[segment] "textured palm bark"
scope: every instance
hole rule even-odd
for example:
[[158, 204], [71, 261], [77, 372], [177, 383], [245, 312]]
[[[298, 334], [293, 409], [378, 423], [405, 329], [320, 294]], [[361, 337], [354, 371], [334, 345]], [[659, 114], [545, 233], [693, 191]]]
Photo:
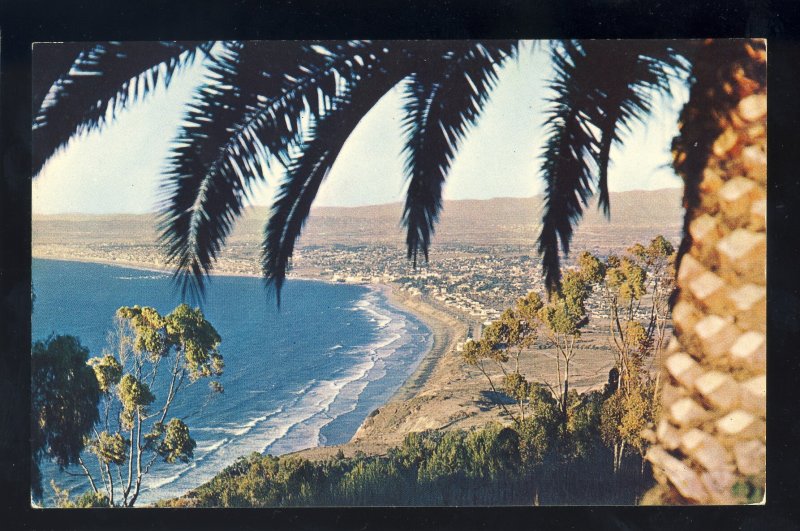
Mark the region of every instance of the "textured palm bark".
[[686, 217], [673, 310], [675, 336], [667, 350], [664, 366], [661, 417], [651, 437], [654, 442], [647, 455], [659, 485], [647, 494], [644, 503], [734, 504], [761, 500], [765, 487], [766, 439], [766, 45], [762, 40], [717, 40], [704, 42], [694, 63], [694, 81], [689, 100], [681, 115], [680, 135], [673, 143], [674, 167], [685, 181]]

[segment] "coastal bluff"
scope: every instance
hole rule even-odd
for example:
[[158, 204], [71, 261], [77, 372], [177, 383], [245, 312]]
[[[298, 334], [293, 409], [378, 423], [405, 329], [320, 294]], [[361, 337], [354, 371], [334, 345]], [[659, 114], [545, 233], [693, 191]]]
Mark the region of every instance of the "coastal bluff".
[[[467, 336], [467, 325], [452, 314], [423, 297], [387, 289], [386, 293], [390, 303], [414, 314], [428, 326], [433, 335], [433, 344], [415, 371], [389, 401], [369, 414], [349, 442], [341, 445], [315, 447], [289, 454], [311, 460], [323, 460], [333, 457], [340, 451], [348, 458], [359, 452], [369, 455], [385, 455], [390, 448], [399, 446], [407, 434], [429, 430], [469, 430], [483, 427], [493, 421], [509, 426], [512, 422], [492, 398], [487, 381], [479, 371], [465, 363], [457, 347]], [[575, 390], [582, 391], [600, 388], [606, 383], [609, 369], [613, 366], [613, 355], [603, 351], [597, 332], [588, 330], [585, 339], [589, 345], [576, 353], [573, 380]], [[545, 349], [533, 349], [524, 354], [521, 367], [525, 372], [555, 383], [556, 369], [552, 351]]]

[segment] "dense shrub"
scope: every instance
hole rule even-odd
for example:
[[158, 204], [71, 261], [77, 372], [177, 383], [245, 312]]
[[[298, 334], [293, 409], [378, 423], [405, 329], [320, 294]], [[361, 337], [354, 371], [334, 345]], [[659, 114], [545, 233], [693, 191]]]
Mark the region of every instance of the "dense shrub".
[[531, 415], [516, 429], [495, 424], [471, 431], [430, 431], [409, 434], [400, 445], [383, 456], [367, 456], [362, 453], [346, 459], [342, 452], [325, 461], [309, 461], [295, 456], [277, 457], [254, 454], [241, 458], [209, 482], [181, 499], [162, 503], [169, 506], [276, 507], [308, 506], [419, 505], [502, 505], [559, 504], [634, 504], [649, 484], [638, 463], [631, 462], [617, 473], [613, 473], [611, 452], [602, 441], [599, 430], [603, 396], [599, 393], [571, 396], [570, 420], [566, 434], [561, 432], [558, 406], [552, 396], [543, 392], [536, 396]]

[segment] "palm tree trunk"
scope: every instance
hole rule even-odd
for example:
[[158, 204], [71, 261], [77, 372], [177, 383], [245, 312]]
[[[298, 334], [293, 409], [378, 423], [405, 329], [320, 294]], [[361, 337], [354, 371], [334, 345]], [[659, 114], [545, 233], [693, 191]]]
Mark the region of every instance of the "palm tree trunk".
[[723, 504], [761, 501], [765, 487], [766, 331], [766, 42], [759, 40], [722, 40], [708, 40], [700, 46], [693, 68], [694, 81], [689, 100], [681, 114], [680, 135], [673, 143], [674, 166], [687, 185], [684, 197], [686, 216], [672, 310], [676, 334], [666, 351], [661, 417], [646, 458], [652, 463], [659, 486], [648, 494], [647, 503], [684, 503]]

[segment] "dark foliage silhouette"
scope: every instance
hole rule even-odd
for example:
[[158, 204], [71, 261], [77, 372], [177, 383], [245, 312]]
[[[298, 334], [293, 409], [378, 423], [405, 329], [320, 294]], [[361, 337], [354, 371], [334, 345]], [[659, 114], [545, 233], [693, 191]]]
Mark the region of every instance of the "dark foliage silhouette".
[[[356, 125], [386, 93], [398, 86], [403, 90], [405, 171], [408, 185], [403, 213], [408, 256], [416, 266], [420, 254], [427, 261], [431, 238], [441, 209], [442, 188], [462, 140], [477, 120], [496, 82], [499, 67], [519, 53], [518, 41], [442, 41], [252, 42], [228, 41], [216, 43], [96, 43], [81, 51], [72, 47], [43, 53], [34, 92], [43, 100], [34, 124], [35, 176], [48, 158], [74, 135], [93, 127], [100, 127], [125, 105], [152, 91], [160, 77], [167, 84], [176, 69], [201, 56], [208, 66], [208, 75], [187, 106], [185, 125], [179, 132], [166, 170], [160, 214], [161, 239], [184, 294], [203, 296], [204, 281], [247, 201], [253, 183], [265, 179], [263, 169], [276, 162], [288, 170], [265, 229], [262, 264], [266, 281], [279, 294], [296, 242], [317, 191]], [[547, 198], [539, 244], [549, 291], [559, 287], [559, 246], [567, 254], [573, 230], [589, 198], [597, 191], [602, 208], [609, 213], [607, 174], [611, 145], [618, 143], [633, 121], [645, 118], [656, 94], [669, 94], [670, 78], [684, 78], [691, 49], [669, 41], [636, 41], [625, 43], [570, 40], [549, 43], [556, 74], [551, 84], [554, 96], [547, 106], [548, 141], [542, 158]]]

